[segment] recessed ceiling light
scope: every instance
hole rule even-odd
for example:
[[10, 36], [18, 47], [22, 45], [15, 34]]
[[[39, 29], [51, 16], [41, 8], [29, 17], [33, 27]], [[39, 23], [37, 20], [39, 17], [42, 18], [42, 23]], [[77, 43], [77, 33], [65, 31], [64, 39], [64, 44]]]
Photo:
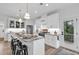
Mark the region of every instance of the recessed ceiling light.
[[43, 5], [43, 3], [40, 3], [40, 5]]
[[38, 13], [36, 10], [35, 13]]
[[48, 4], [45, 4], [45, 6], [48, 6]]

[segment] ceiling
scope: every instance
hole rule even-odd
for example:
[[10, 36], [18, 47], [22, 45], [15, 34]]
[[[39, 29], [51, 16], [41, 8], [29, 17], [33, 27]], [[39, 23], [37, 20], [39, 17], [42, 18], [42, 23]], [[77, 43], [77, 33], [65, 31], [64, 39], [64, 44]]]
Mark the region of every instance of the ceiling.
[[[50, 12], [52, 11], [59, 10], [65, 8], [72, 7], [70, 6], [79, 5], [76, 3], [77, 4], [69, 3], [48, 3], [48, 6], [44, 6], [47, 4], [45, 3], [42, 5], [39, 4], [41, 3], [28, 3], [28, 7], [30, 15], [31, 15], [31, 19], [33, 19], [40, 16]], [[21, 15], [22, 19], [27, 9], [26, 8], [26, 3], [0, 3], [0, 14], [6, 16], [12, 16], [17, 18], [20, 14]], [[21, 9], [21, 12], [18, 11]]]

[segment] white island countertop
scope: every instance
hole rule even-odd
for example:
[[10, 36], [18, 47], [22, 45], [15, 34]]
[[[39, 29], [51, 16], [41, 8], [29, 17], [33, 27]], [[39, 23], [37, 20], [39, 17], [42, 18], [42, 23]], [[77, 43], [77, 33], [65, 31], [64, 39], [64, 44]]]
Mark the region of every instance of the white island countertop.
[[45, 45], [44, 38], [41, 36], [35, 36], [34, 38], [34, 36], [30, 38], [29, 36], [29, 38], [20, 36], [16, 34], [10, 34], [15, 38], [16, 38], [22, 42], [22, 44], [23, 44], [27, 45], [28, 49], [28, 54], [31, 55], [44, 55], [45, 53]]

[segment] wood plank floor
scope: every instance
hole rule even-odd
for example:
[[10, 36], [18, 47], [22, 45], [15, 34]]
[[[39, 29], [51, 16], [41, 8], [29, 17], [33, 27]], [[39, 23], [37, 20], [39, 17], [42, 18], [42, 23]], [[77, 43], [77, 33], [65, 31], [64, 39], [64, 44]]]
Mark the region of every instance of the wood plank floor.
[[[10, 43], [8, 42], [6, 42], [2, 40], [0, 40], [0, 55], [12, 55], [11, 52]], [[45, 47], [45, 55], [50, 55], [51, 54], [51, 50], [52, 52], [56, 50], [56, 49], [51, 47], [47, 45], [45, 45], [46, 49]]]
[[54, 48], [45, 44], [45, 55], [49, 55], [54, 54], [54, 51], [55, 53], [57, 49]]
[[[70, 50], [70, 49], [64, 47], [60, 47], [58, 49], [56, 49], [52, 47], [51, 46], [45, 45], [45, 48], [46, 50], [45, 50], [45, 55], [63, 55], [64, 53], [65, 55], [79, 55], [79, 52], [77, 52], [73, 50]], [[60, 53], [60, 54], [57, 54], [57, 53]], [[63, 52], [61, 53], [62, 50]], [[64, 50], [64, 51], [63, 51]]]
[[[0, 40], [0, 55], [13, 55], [11, 53], [10, 42], [6, 42], [2, 40]], [[60, 51], [60, 49], [63, 49], [61, 47], [57, 49], [54, 48], [45, 44], [45, 55], [55, 55], [56, 52]]]
[[[8, 42], [6, 42], [2, 40], [0, 40], [0, 55], [12, 55], [11, 52], [10, 43]], [[52, 52], [56, 50], [56, 49], [51, 47], [47, 45], [44, 46], [46, 46], [45, 51], [45, 55], [50, 55], [51, 54], [51, 50]]]
[[9, 42], [1, 41], [0, 42], [0, 55], [11, 55], [11, 51], [10, 44]]

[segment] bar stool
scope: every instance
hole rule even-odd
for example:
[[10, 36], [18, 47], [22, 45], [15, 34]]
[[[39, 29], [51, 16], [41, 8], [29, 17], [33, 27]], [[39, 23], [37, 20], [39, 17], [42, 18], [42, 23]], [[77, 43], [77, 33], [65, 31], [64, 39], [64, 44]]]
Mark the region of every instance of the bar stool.
[[26, 45], [22, 45], [22, 42], [18, 40], [16, 39], [18, 38], [13, 38], [12, 36], [11, 44], [12, 54], [15, 55], [28, 55], [28, 50]]
[[18, 44], [16, 46], [16, 55], [22, 55], [22, 45], [21, 41], [18, 40], [17, 42]]
[[28, 50], [26, 45], [22, 45], [22, 52], [23, 54], [21, 55], [28, 55]]
[[15, 52], [15, 42], [17, 42], [17, 40], [13, 38], [12, 37], [11, 44], [12, 53], [14, 56]]
[[16, 55], [17, 47], [18, 47], [18, 43], [19, 42], [15, 41], [13, 43], [13, 54]]
[[22, 50], [17, 44], [16, 47], [15, 53], [16, 52], [15, 54], [18, 55], [22, 55]]

